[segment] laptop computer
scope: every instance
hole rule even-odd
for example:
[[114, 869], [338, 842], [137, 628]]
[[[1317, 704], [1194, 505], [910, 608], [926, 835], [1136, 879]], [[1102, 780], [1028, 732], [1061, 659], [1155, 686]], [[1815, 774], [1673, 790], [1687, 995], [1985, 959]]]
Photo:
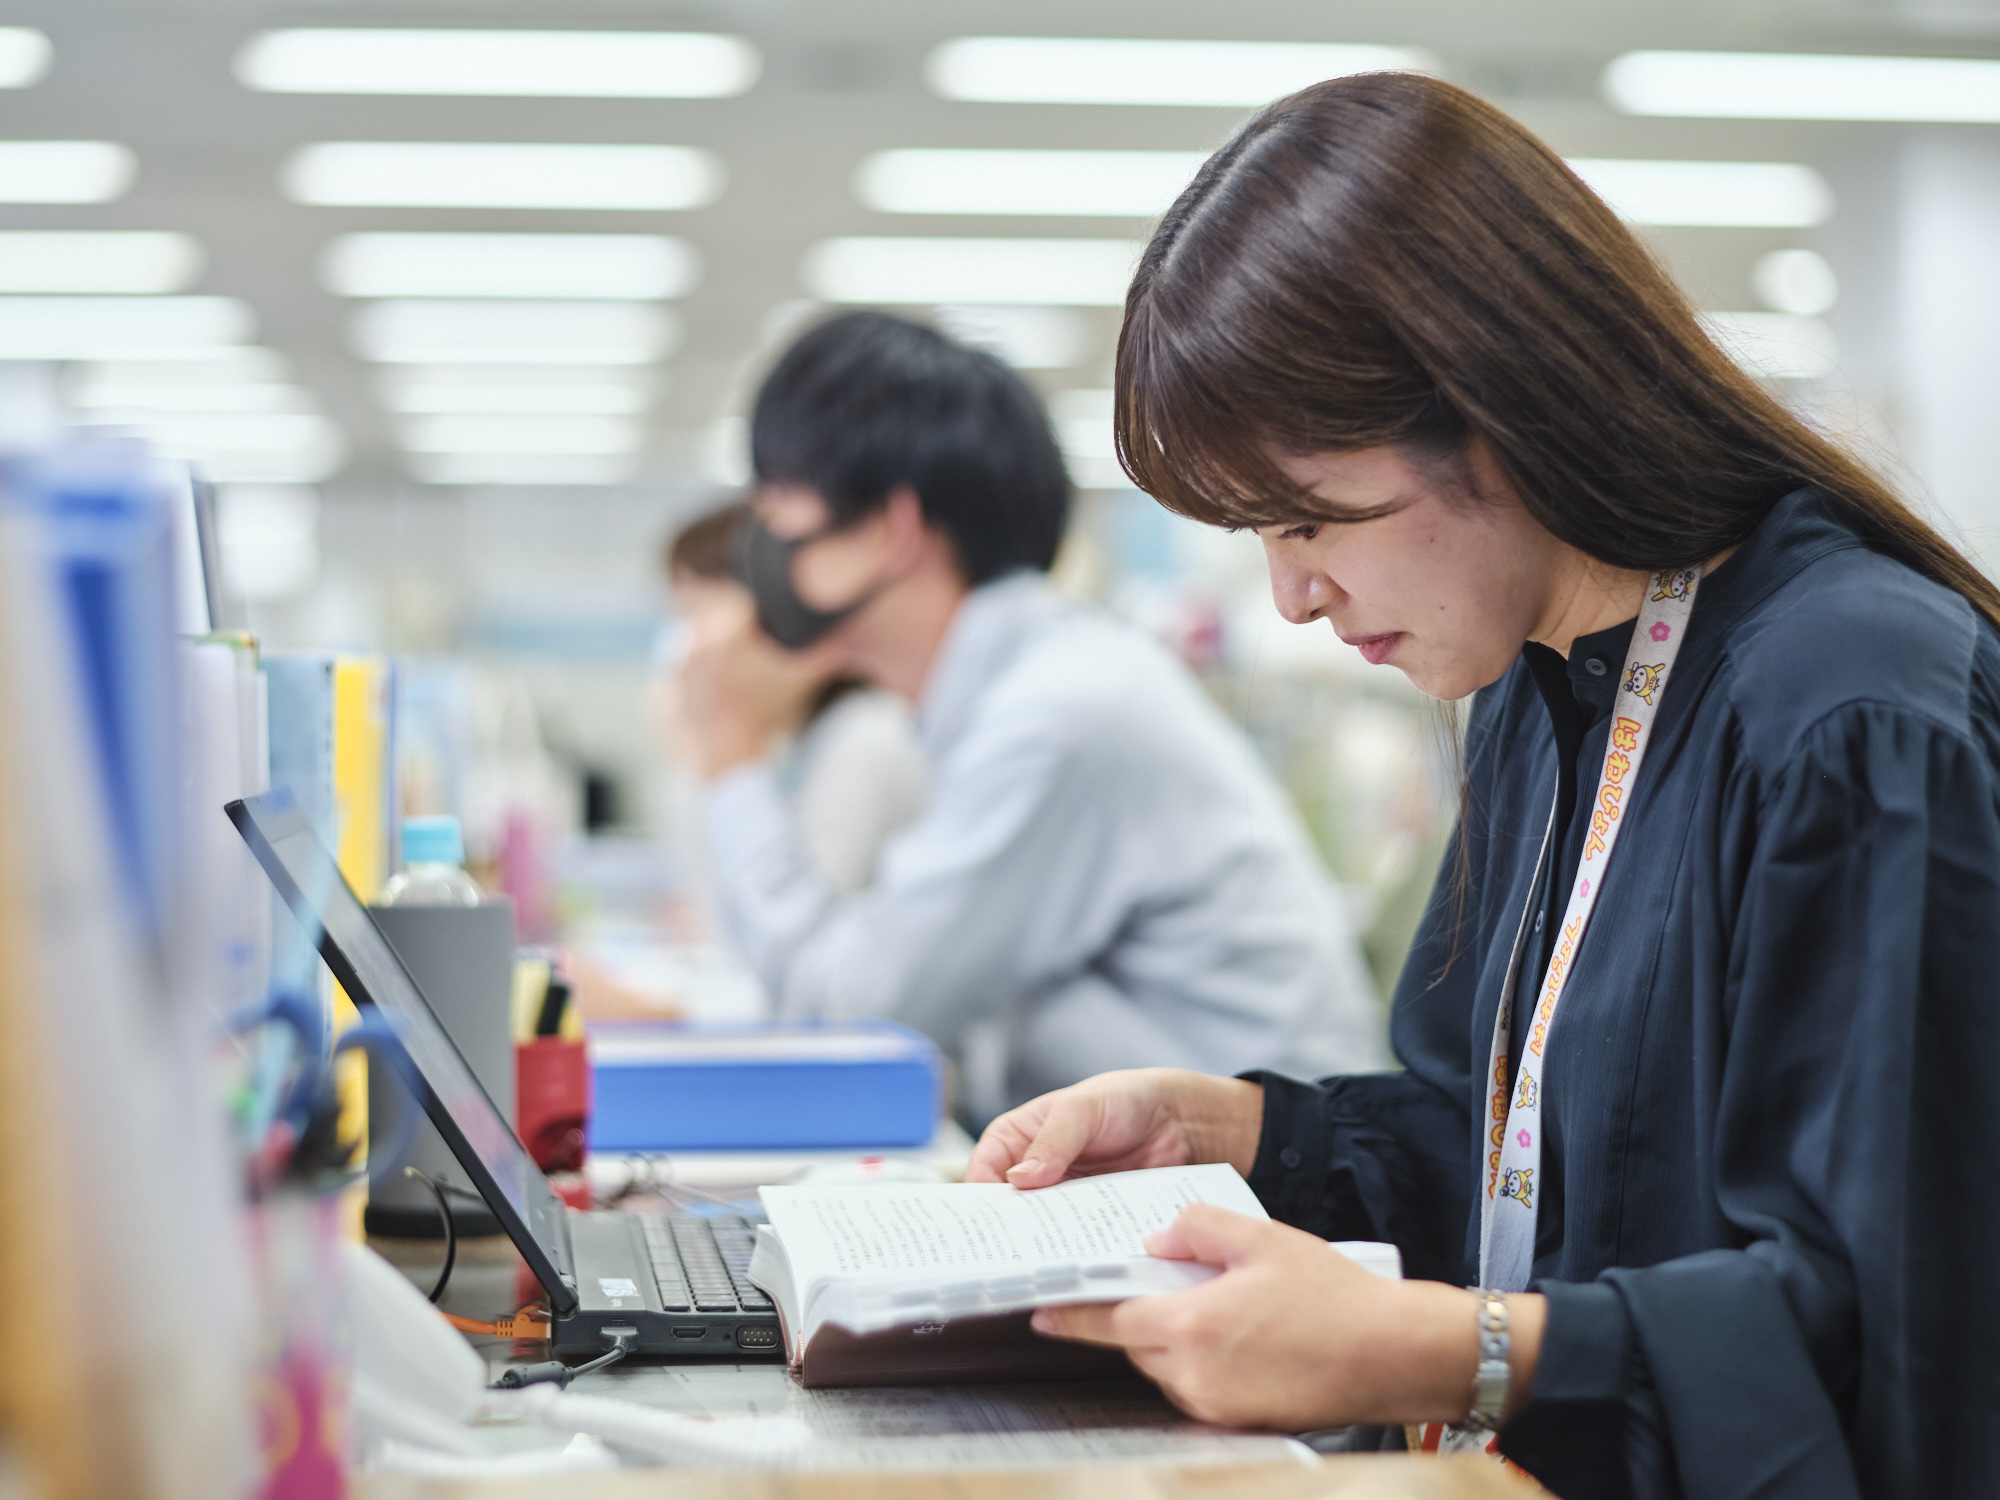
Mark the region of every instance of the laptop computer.
[[600, 1355], [622, 1334], [636, 1353], [697, 1358], [783, 1358], [779, 1325], [772, 1302], [746, 1279], [755, 1223], [742, 1218], [687, 1214], [646, 1215], [575, 1210], [562, 1202], [477, 1079], [402, 962], [350, 888], [290, 792], [279, 791], [227, 804], [226, 812], [281, 895], [308, 930], [318, 929], [320, 955], [349, 997], [392, 1016], [426, 1089], [422, 1107], [549, 1297], [556, 1355]]

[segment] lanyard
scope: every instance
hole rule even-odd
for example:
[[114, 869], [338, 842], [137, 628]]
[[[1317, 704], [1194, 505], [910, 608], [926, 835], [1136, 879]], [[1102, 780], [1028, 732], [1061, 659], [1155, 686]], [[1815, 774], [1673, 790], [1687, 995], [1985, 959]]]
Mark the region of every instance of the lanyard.
[[1535, 1007], [1510, 1102], [1510, 1013], [1533, 910], [1552, 856], [1553, 807], [1528, 900], [1517, 930], [1496, 1015], [1489, 1065], [1488, 1147], [1482, 1212], [1479, 1286], [1504, 1291], [1525, 1291], [1532, 1271], [1539, 1196], [1545, 1179], [1541, 1169], [1542, 1117], [1546, 1052], [1562, 997], [1622, 825], [1623, 803], [1638, 774], [1664, 690], [1692, 612], [1701, 569], [1689, 568], [1656, 574], [1633, 631], [1629, 666], [1619, 685], [1602, 770], [1589, 811], [1590, 826], [1577, 875]]

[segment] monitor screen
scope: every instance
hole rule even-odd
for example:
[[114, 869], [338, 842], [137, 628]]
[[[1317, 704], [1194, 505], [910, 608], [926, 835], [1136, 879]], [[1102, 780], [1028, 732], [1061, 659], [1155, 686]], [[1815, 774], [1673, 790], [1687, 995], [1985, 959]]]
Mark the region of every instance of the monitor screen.
[[231, 804], [225, 809], [286, 902], [308, 929], [320, 931], [319, 950], [339, 983], [358, 1002], [373, 1004], [396, 1022], [405, 1047], [428, 1088], [425, 1111], [550, 1295], [555, 1313], [562, 1317], [575, 1308], [575, 1296], [562, 1274], [570, 1270], [563, 1206], [455, 1045], [400, 959], [340, 874], [336, 864], [290, 793], [282, 790]]

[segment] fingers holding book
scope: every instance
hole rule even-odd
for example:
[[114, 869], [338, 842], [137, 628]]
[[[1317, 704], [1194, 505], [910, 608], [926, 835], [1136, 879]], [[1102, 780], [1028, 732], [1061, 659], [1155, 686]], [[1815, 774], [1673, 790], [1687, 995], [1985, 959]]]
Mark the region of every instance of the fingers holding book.
[[1246, 1175], [1254, 1159], [1262, 1116], [1262, 1089], [1256, 1084], [1179, 1070], [1145, 1069], [1104, 1074], [1028, 1102], [994, 1120], [983, 1133], [966, 1172], [967, 1182], [1006, 1182], [1023, 1189], [1048, 1187], [1067, 1178], [1156, 1167], [1227, 1161]]
[[1182, 1409], [1198, 1419], [1227, 1425], [1297, 1431], [1369, 1421], [1399, 1421], [1438, 1398], [1426, 1388], [1429, 1367], [1410, 1357], [1436, 1326], [1442, 1337], [1463, 1335], [1465, 1293], [1433, 1284], [1386, 1280], [1300, 1230], [1204, 1204], [1193, 1204], [1147, 1243], [1153, 1255], [1210, 1265], [1221, 1274], [1196, 1287], [1116, 1303], [1042, 1308], [1032, 1318], [1036, 1331], [1050, 1337], [1118, 1347]]

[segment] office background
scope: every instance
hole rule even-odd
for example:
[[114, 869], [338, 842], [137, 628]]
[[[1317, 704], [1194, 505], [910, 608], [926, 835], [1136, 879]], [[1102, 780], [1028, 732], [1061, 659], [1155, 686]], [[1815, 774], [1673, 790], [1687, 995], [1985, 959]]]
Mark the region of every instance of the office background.
[[[653, 852], [671, 814], [645, 704], [664, 600], [657, 560], [664, 537], [744, 479], [743, 411], [764, 363], [821, 308], [890, 305], [1001, 351], [1047, 396], [1082, 496], [1061, 578], [1171, 639], [1272, 756], [1360, 913], [1385, 982], [1450, 808], [1439, 718], [1394, 674], [1271, 614], [1256, 542], [1178, 524], [1126, 487], [1110, 455], [1108, 384], [1119, 294], [1153, 214], [1258, 100], [1343, 67], [1422, 66], [1477, 90], [1540, 131], [1637, 225], [1736, 351], [1800, 409], [1853, 441], [1986, 557], [2000, 547], [2000, 362], [1991, 357], [2000, 329], [2000, 5], [1899, 0], [1343, 5], [772, 3], [255, 3], [251, 0], [58, 0], [8, 6], [0, 50], [0, 326], [9, 441], [65, 419], [132, 423], [216, 481], [226, 612], [272, 647], [396, 653], [406, 664], [400, 791], [405, 810], [458, 812], [489, 872], [510, 826], [536, 832], [553, 926], [576, 939], [614, 907], [642, 913], [676, 876]], [[1929, 59], [1930, 73], [1881, 64], [1834, 76], [1672, 56], [1685, 51]], [[1276, 44], [1093, 54], [979, 42], [990, 35]], [[424, 27], [573, 31], [571, 39], [424, 39]]]

